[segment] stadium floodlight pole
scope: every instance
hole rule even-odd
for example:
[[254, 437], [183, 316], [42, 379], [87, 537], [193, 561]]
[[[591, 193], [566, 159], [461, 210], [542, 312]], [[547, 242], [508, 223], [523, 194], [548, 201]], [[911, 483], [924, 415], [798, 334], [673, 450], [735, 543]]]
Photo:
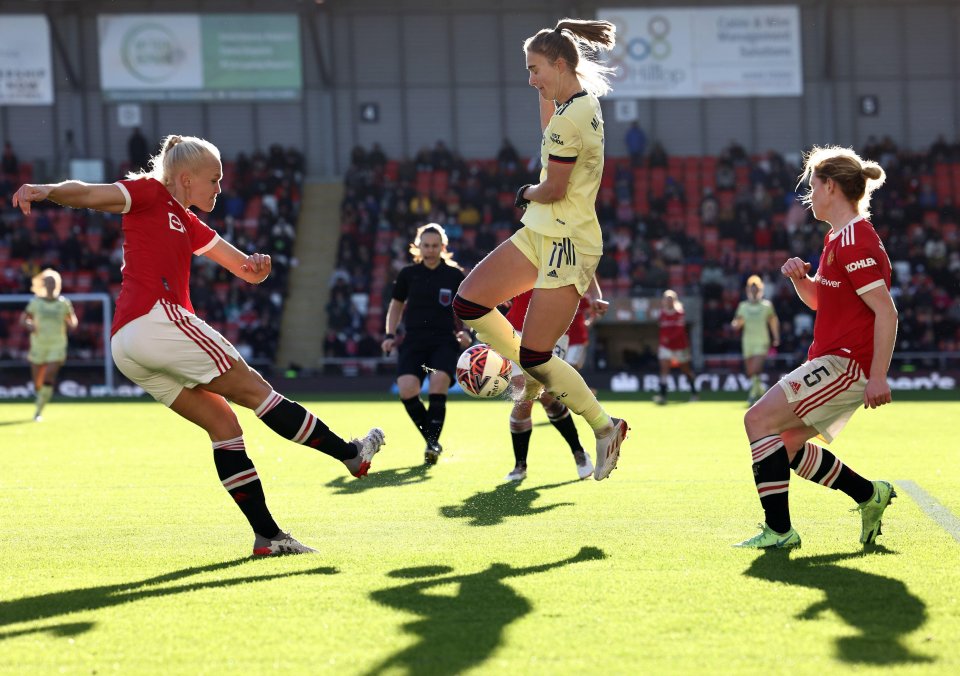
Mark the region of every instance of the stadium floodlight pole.
[[[72, 293], [62, 295], [72, 301], [100, 301], [103, 306], [103, 317], [102, 328], [104, 352], [103, 364], [104, 370], [104, 383], [109, 394], [114, 394], [114, 368], [110, 346], [110, 328], [112, 324], [112, 306], [113, 300], [108, 293]], [[0, 294], [0, 303], [19, 303], [24, 305], [36, 297], [32, 294]]]

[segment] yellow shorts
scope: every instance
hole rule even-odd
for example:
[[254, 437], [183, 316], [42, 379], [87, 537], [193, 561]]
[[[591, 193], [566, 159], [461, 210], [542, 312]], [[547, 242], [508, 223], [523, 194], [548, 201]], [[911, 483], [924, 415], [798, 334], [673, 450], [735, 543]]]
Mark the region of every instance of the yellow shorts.
[[208, 324], [179, 305], [162, 300], [157, 302], [150, 312], [124, 325], [111, 339], [111, 348], [114, 361], [124, 375], [159, 401], [170, 407], [185, 387], [192, 388], [199, 384], [205, 384], [227, 371], [241, 357], [233, 345]]
[[36, 344], [32, 342], [28, 353], [28, 361], [32, 364], [39, 365], [64, 362], [67, 354], [67, 343], [64, 341], [63, 343], [50, 345]]
[[534, 288], [559, 288], [573, 284], [581, 295], [588, 289], [600, 260], [599, 256], [582, 254], [576, 251], [576, 246], [571, 238], [555, 237], [540, 234], [524, 226], [509, 239], [538, 269], [538, 276]]
[[845, 426], [857, 409], [863, 405], [863, 394], [868, 380], [855, 360], [835, 355], [825, 355], [806, 362], [782, 378], [778, 383], [797, 416], [807, 425], [815, 428], [828, 443], [832, 442]]
[[742, 341], [742, 353], [744, 358], [748, 358], [758, 356], [762, 356], [766, 357], [769, 353], [770, 345], [770, 341]]

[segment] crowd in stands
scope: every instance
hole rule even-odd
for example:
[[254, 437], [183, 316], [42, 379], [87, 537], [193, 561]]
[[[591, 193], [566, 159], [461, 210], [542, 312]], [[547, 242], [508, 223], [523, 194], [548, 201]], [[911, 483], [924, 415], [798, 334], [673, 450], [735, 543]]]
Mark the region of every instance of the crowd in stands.
[[[781, 352], [798, 358], [811, 340], [813, 316], [779, 274], [779, 265], [789, 256], [801, 256], [816, 266], [825, 230], [800, 203], [799, 155], [788, 159], [773, 151], [752, 156], [734, 141], [718, 156], [676, 157], [632, 126], [627, 139], [629, 157], [608, 157], [596, 203], [606, 248], [598, 272], [606, 297], [658, 297], [666, 287], [702, 299], [704, 354], [738, 354], [739, 338], [729, 325], [748, 275], [760, 274], [782, 322]], [[388, 158], [380, 146], [354, 149], [346, 175], [337, 263], [326, 308], [329, 329], [323, 345], [326, 357], [377, 357], [392, 282], [399, 270], [409, 263], [408, 246], [418, 225], [435, 221], [445, 226], [456, 261], [468, 270], [518, 228], [520, 214], [513, 205], [516, 186], [537, 181], [539, 169], [505, 140], [494, 159], [465, 161], [441, 141], [404, 161]], [[888, 138], [868, 141], [861, 154], [881, 163], [888, 175], [886, 185], [873, 196], [873, 220], [895, 267], [892, 291], [900, 312], [898, 351], [960, 351], [960, 242], [956, 201], [960, 194], [960, 144], [939, 139], [924, 153], [902, 151]], [[213, 213], [200, 216], [242, 250], [270, 252], [275, 272], [263, 285], [249, 287], [202, 257], [195, 259], [192, 296], [199, 313], [222, 332], [254, 363], [269, 364], [275, 356], [289, 270], [296, 262], [292, 253], [305, 162], [299, 151], [273, 146], [266, 152], [244, 154], [224, 163], [223, 193]], [[0, 293], [27, 293], [32, 275], [47, 265], [62, 271], [65, 292], [119, 292], [121, 252], [120, 217], [61, 208], [51, 203], [39, 204], [28, 218], [11, 208], [10, 196], [19, 184], [33, 179], [31, 165], [19, 161], [11, 145], [5, 142], [0, 170]], [[77, 304], [81, 326], [71, 339], [71, 354], [86, 357], [103, 354], [100, 305]], [[26, 352], [26, 338], [15, 319], [22, 308], [0, 305], [0, 359], [20, 358]]]
[[[192, 299], [198, 314], [232, 341], [248, 361], [265, 366], [272, 363], [278, 344], [278, 334], [290, 268], [296, 264], [293, 250], [304, 172], [304, 158], [299, 151], [274, 145], [265, 152], [242, 153], [233, 160], [223, 160], [222, 193], [213, 212], [199, 217], [242, 250], [270, 252], [273, 262], [273, 273], [262, 285], [248, 285], [204, 257], [195, 257], [191, 275]], [[105, 292], [116, 298], [121, 282], [122, 241], [120, 216], [63, 208], [48, 201], [37, 205], [27, 217], [11, 207], [10, 197], [20, 184], [34, 180], [32, 165], [19, 161], [11, 145], [5, 143], [0, 182], [0, 293], [29, 293], [31, 277], [44, 267], [52, 267], [61, 272], [65, 296], [83, 292]], [[102, 308], [99, 303], [74, 303], [81, 324], [70, 336], [68, 358], [96, 359], [104, 354]], [[27, 337], [17, 321], [22, 306], [0, 305], [0, 360], [23, 359], [28, 346]], [[117, 178], [122, 178], [130, 167], [144, 165], [134, 159], [118, 167]]]
[[[734, 141], [718, 156], [673, 157], [656, 140], [649, 145], [633, 126], [627, 136], [628, 158], [608, 157], [596, 204], [606, 247], [598, 272], [606, 297], [657, 297], [667, 287], [702, 299], [704, 354], [739, 354], [739, 337], [729, 325], [748, 275], [761, 274], [783, 325], [780, 352], [798, 359], [811, 341], [814, 316], [779, 273], [780, 264], [789, 256], [799, 256], [816, 266], [826, 230], [799, 201], [807, 186], [797, 186], [801, 157], [787, 158], [773, 151], [753, 156]], [[441, 223], [447, 230], [456, 260], [467, 269], [518, 228], [520, 214], [512, 204], [517, 186], [537, 180], [539, 167], [526, 163], [506, 140], [495, 159], [464, 161], [442, 143], [420, 151], [411, 161], [390, 160], [376, 144], [369, 152], [356, 147], [345, 179], [340, 250], [327, 310], [330, 330], [326, 340], [327, 357], [376, 357], [391, 283], [398, 270], [409, 262], [407, 247], [417, 226], [430, 221]], [[960, 244], [955, 199], [960, 196], [960, 146], [940, 139], [926, 153], [905, 152], [886, 138], [863, 147], [862, 154], [881, 163], [889, 175], [885, 186], [873, 196], [873, 220], [894, 264], [893, 294], [900, 312], [899, 351], [960, 351]]]

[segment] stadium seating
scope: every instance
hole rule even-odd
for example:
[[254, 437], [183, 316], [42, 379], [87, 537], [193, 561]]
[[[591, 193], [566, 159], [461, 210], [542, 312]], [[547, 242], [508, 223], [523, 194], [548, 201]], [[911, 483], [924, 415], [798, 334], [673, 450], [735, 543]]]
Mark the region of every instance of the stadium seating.
[[[739, 351], [739, 337], [729, 326], [747, 275], [763, 275], [783, 325], [781, 350], [798, 354], [810, 343], [808, 311], [778, 273], [780, 264], [794, 254], [816, 263], [825, 229], [800, 205], [795, 183], [801, 170], [773, 152], [748, 158], [726, 151], [718, 156], [667, 157], [666, 167], [631, 166], [626, 158], [607, 157], [598, 195], [598, 210], [607, 250], [598, 273], [607, 297], [657, 295], [670, 286], [683, 295], [701, 295], [711, 308], [704, 322], [703, 352], [720, 354]], [[348, 172], [341, 246], [337, 274], [346, 286], [341, 289], [370, 307], [364, 316], [346, 322], [341, 308], [328, 305], [331, 335], [327, 336], [328, 356], [376, 356], [383, 329], [383, 315], [396, 272], [410, 261], [406, 250], [417, 226], [432, 220], [444, 225], [450, 236], [450, 249], [468, 269], [517, 228], [518, 218], [512, 207], [514, 187], [537, 177], [502, 173], [495, 160], [455, 161], [451, 169], [433, 170], [421, 154], [415, 163], [388, 159], [382, 167], [352, 166]], [[894, 260], [909, 260], [909, 277], [897, 276], [893, 292], [901, 309], [900, 350], [955, 349], [960, 342], [960, 300], [954, 297], [960, 281], [959, 221], [953, 205], [960, 199], [960, 156], [935, 162], [923, 153], [899, 153], [895, 166], [888, 167], [887, 186], [873, 197], [874, 220]], [[363, 271], [353, 265], [357, 252], [350, 240], [377, 225], [375, 265]], [[384, 205], [376, 224], [355, 217], [368, 199]], [[943, 307], [931, 316], [915, 312], [918, 303], [928, 302], [935, 295]], [[483, 216], [480, 223], [472, 223], [473, 208]], [[422, 214], [422, 199], [430, 200], [429, 212]], [[370, 346], [370, 355], [360, 354], [363, 345]], [[421, 212], [412, 216], [411, 201]]]

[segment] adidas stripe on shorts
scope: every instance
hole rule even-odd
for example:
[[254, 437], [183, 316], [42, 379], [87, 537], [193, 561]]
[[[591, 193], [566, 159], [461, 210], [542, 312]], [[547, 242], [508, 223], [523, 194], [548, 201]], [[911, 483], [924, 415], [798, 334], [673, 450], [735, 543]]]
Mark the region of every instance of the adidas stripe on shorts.
[[227, 371], [241, 357], [235, 347], [218, 332], [201, 319], [181, 306], [160, 299], [149, 313], [137, 318], [120, 328], [110, 341], [114, 361], [121, 372], [159, 401], [170, 407], [184, 387], [191, 388], [199, 384], [205, 384]]
[[779, 384], [797, 416], [807, 425], [815, 428], [829, 443], [840, 433], [854, 413], [863, 403], [863, 396], [867, 380], [857, 362], [852, 359], [834, 355], [825, 355], [806, 362], [780, 380]]

